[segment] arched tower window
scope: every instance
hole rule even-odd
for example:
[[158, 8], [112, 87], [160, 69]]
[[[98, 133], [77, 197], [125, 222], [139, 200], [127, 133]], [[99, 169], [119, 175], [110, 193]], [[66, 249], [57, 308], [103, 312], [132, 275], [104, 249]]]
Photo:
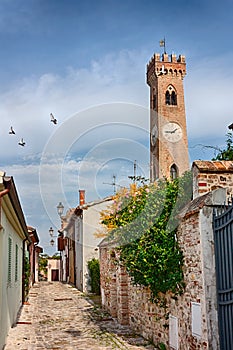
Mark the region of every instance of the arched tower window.
[[170, 169], [170, 174], [171, 180], [173, 180], [177, 178], [178, 176], [178, 166], [177, 168], [176, 164], [173, 164]]
[[166, 91], [165, 99], [166, 101], [166, 105], [170, 105], [170, 95], [169, 91]]
[[153, 92], [153, 96], [152, 105], [152, 109], [156, 110], [156, 94], [154, 90]]
[[173, 105], [177, 105], [177, 96], [175, 92], [176, 91], [172, 91], [171, 96], [171, 104]]
[[173, 86], [171, 85], [169, 85], [165, 94], [165, 101], [166, 105], [177, 105], [177, 95], [175, 90]]

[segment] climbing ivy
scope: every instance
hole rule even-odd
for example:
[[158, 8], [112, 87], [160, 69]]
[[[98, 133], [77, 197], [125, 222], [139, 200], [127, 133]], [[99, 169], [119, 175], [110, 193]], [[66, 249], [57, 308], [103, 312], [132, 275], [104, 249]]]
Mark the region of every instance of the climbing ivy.
[[173, 181], [169, 181], [165, 179], [153, 184], [143, 186], [138, 188], [134, 185], [129, 191], [125, 190], [117, 195], [113, 206], [106, 212], [102, 214], [102, 223], [108, 227], [108, 234], [107, 239], [111, 241], [115, 239], [120, 249], [120, 257], [121, 261], [126, 267], [128, 272], [133, 278], [134, 283], [149, 287], [151, 291], [153, 301], [161, 300], [161, 293], [164, 294], [169, 291], [174, 294], [178, 294], [182, 292], [184, 287], [183, 278], [183, 255], [179, 247], [176, 235], [177, 231], [178, 221], [177, 215], [180, 210], [191, 198], [192, 191], [191, 178], [191, 174], [188, 172], [181, 177]]
[[30, 283], [30, 267], [29, 258], [25, 256], [24, 259], [24, 297], [25, 301], [27, 298], [27, 294], [28, 296], [30, 285], [29, 287]]

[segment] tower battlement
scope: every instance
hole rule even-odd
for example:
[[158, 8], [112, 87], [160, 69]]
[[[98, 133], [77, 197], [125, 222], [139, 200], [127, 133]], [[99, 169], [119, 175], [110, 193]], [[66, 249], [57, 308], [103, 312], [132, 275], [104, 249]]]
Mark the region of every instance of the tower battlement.
[[165, 53], [163, 54], [155, 53], [152, 57], [147, 65], [147, 83], [148, 81], [148, 84], [152, 74], [158, 76], [162, 74], [165, 74], [178, 76], [180, 75], [182, 79], [186, 74], [186, 65], [185, 56], [183, 55], [179, 55], [177, 59], [176, 54], [173, 54], [169, 55]]

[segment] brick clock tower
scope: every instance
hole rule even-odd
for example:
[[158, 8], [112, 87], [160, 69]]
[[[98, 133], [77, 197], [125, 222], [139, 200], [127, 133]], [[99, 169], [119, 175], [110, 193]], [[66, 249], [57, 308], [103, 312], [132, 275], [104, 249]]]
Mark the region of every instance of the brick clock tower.
[[174, 178], [183, 174], [189, 167], [188, 147], [186, 125], [186, 120], [184, 98], [183, 79], [186, 74], [186, 69], [185, 56], [181, 55], [177, 58], [173, 53], [170, 57], [165, 52], [162, 56], [156, 53], [151, 59], [147, 66], [147, 82], [150, 87], [150, 179], [152, 182], [159, 178], [165, 177], [174, 179]]

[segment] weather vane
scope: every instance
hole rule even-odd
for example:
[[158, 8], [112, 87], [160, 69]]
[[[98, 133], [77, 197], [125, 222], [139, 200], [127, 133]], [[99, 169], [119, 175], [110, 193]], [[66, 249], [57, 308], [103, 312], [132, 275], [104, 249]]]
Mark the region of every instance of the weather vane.
[[159, 45], [160, 43], [160, 47], [164, 47], [164, 54], [166, 54], [166, 49], [165, 36], [164, 39], [160, 40]]

